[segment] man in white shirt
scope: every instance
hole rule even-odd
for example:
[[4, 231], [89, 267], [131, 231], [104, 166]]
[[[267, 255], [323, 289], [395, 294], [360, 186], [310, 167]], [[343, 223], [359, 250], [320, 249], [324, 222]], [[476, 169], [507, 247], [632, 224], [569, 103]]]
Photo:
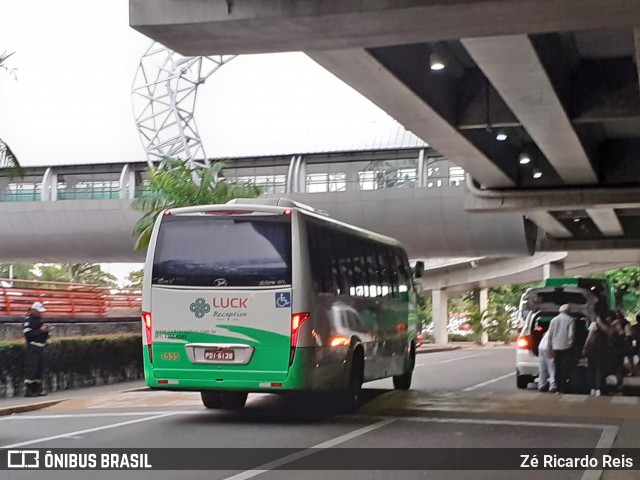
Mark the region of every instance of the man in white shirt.
[[538, 390], [542, 392], [547, 391], [552, 393], [557, 391], [555, 376], [555, 368], [554, 359], [549, 354], [548, 332], [546, 332], [539, 344], [538, 349], [539, 368], [538, 385]]
[[575, 319], [567, 313], [570, 307], [567, 303], [559, 308], [560, 313], [551, 320], [548, 332], [549, 352], [549, 356], [554, 359], [556, 374], [556, 382], [558, 391], [565, 394], [568, 390], [568, 385], [573, 373], [575, 361], [575, 353], [572, 348], [574, 343], [575, 335]]

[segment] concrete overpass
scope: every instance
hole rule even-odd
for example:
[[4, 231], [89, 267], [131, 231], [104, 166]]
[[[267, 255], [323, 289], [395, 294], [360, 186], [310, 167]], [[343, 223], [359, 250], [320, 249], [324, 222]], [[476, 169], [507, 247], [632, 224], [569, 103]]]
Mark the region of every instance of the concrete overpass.
[[[544, 233], [539, 246], [551, 250], [638, 248], [640, 244], [640, 172], [638, 165], [640, 146], [640, 98], [638, 82], [638, 58], [640, 54], [640, 0], [405, 0], [390, 2], [370, 2], [363, 0], [304, 0], [297, 2], [258, 0], [211, 1], [203, 0], [130, 0], [130, 22], [133, 28], [186, 55], [234, 54], [304, 50], [309, 56], [378, 105], [440, 153], [470, 173], [471, 180], [464, 202], [466, 210], [480, 212], [518, 212], [534, 222]], [[437, 55], [447, 68], [435, 72], [428, 67]]]

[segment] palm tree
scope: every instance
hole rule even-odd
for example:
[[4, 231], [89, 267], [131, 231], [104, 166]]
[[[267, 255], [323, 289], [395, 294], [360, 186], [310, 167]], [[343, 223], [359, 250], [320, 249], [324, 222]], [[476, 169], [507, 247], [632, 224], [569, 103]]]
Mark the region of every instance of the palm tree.
[[158, 216], [164, 209], [198, 205], [221, 204], [235, 198], [254, 198], [261, 194], [261, 189], [257, 186], [231, 179], [218, 178], [221, 170], [227, 165], [223, 162], [217, 162], [209, 167], [190, 167], [187, 161], [172, 159], [165, 159], [158, 168], [147, 169], [149, 184], [143, 195], [135, 199], [132, 204], [133, 208], [144, 212], [143, 216], [134, 226], [133, 235], [137, 237], [134, 250], [142, 249], [148, 246], [155, 221]]
[[[22, 172], [19, 164], [17, 158], [8, 145], [0, 138], [0, 170], [8, 170], [11, 177], [16, 176], [20, 176]], [[13, 53], [8, 54], [5, 52], [0, 55], [0, 69], [4, 69], [12, 75], [14, 71], [9, 69], [4, 63]]]

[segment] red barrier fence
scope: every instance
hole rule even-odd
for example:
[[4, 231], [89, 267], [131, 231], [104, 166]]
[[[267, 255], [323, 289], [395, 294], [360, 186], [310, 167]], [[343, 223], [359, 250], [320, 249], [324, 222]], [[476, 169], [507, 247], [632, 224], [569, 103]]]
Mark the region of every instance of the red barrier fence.
[[110, 310], [119, 308], [126, 309], [138, 309], [141, 304], [141, 293], [118, 292], [114, 293], [108, 289], [94, 285], [44, 281], [0, 279], [0, 316], [19, 316], [26, 315], [33, 303], [37, 301], [42, 302], [47, 310], [46, 317], [62, 316], [69, 317], [92, 317], [107, 316]]

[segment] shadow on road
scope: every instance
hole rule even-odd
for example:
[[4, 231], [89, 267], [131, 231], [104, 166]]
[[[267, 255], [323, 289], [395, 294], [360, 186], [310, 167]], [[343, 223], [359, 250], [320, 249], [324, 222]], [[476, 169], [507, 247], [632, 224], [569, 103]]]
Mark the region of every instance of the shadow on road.
[[[250, 401], [244, 409], [238, 410], [222, 410], [214, 409], [202, 411], [206, 415], [206, 421], [202, 416], [182, 418], [181, 422], [198, 422], [209, 421], [213, 423], [261, 423], [284, 424], [302, 424], [322, 421], [333, 416], [353, 413], [357, 411], [350, 407], [339, 394], [331, 393], [288, 393], [279, 395], [266, 395]], [[390, 391], [385, 389], [363, 389], [359, 409], [381, 395]]]

